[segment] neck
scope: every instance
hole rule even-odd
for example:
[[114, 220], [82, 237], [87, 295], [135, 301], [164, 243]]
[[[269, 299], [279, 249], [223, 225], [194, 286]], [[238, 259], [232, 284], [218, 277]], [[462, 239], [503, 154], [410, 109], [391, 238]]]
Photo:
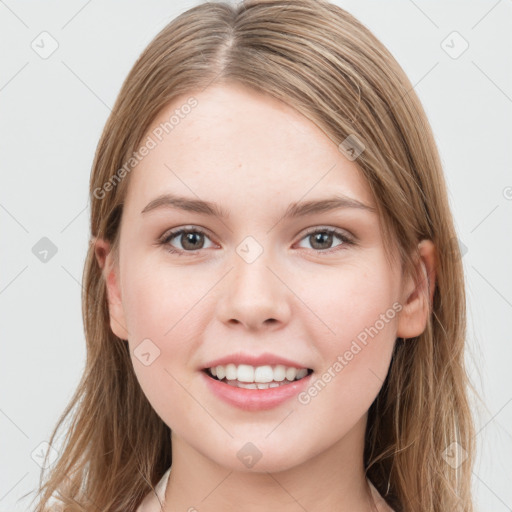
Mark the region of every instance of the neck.
[[295, 512], [301, 509], [310, 512], [324, 510], [340, 512], [370, 512], [375, 510], [369, 486], [364, 474], [363, 455], [366, 414], [355, 427], [339, 441], [296, 466], [275, 472], [253, 470], [244, 472], [222, 466], [197, 451], [181, 437], [172, 432], [172, 468], [166, 490], [164, 512], [184, 511], [219, 512], [229, 512], [243, 510], [247, 512]]

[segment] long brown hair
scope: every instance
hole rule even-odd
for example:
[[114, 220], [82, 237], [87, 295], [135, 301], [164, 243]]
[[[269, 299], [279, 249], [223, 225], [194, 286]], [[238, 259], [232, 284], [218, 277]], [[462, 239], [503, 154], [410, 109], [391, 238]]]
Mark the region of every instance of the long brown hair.
[[[175, 18], [157, 35], [140, 56], [125, 81], [99, 141], [90, 178], [91, 240], [83, 275], [83, 316], [87, 347], [86, 367], [79, 386], [52, 433], [50, 445], [57, 441], [57, 432], [66, 427], [59, 460], [51, 467], [44, 485], [42, 471], [37, 512], [49, 511], [49, 502], [56, 498], [64, 511], [134, 511], [172, 462], [170, 430], [149, 404], [134, 374], [127, 343], [114, 335], [110, 326], [105, 282], [94, 252], [94, 238], [106, 238], [117, 252], [121, 215], [134, 157], [157, 114], [177, 96], [190, 95], [211, 85], [236, 82], [285, 102], [316, 124], [337, 146], [353, 135], [365, 146], [355, 161], [374, 194], [385, 239], [397, 246], [404, 274], [412, 275], [418, 241], [430, 238], [437, 248], [436, 285], [427, 328], [418, 338], [397, 339], [389, 372], [380, 392], [369, 411], [364, 454], [367, 476], [396, 512], [472, 511], [471, 478], [474, 453], [474, 427], [467, 393], [471, 387], [464, 365], [466, 319], [464, 275], [440, 159], [427, 117], [408, 78], [392, 55], [361, 22], [339, 7], [322, 0], [248, 0], [236, 6], [217, 2], [200, 4]], [[459, 453], [461, 463], [453, 464], [453, 452]]]

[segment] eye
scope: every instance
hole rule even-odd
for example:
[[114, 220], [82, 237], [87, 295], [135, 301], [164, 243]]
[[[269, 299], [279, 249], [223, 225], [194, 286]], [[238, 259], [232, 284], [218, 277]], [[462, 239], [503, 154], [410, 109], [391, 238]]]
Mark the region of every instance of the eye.
[[[331, 246], [334, 238], [338, 238], [342, 242], [333, 247], [345, 246], [354, 244], [354, 241], [346, 234], [340, 230], [332, 228], [316, 228], [308, 232], [301, 240], [309, 240], [313, 249], [317, 252], [326, 252], [330, 253], [333, 252]], [[342, 249], [334, 249], [338, 251]]]
[[[205, 238], [208, 238], [206, 233], [202, 230], [197, 228], [181, 228], [166, 232], [158, 244], [164, 245], [169, 252], [181, 255], [184, 253], [191, 252], [205, 248], [204, 243]], [[171, 241], [176, 238], [181, 247], [175, 248], [171, 243]]]
[[[196, 255], [197, 250], [209, 248], [204, 246], [205, 238], [209, 240], [207, 233], [201, 229], [197, 228], [178, 228], [165, 233], [158, 242], [158, 244], [164, 246], [168, 252], [181, 256], [188, 253], [192, 256]], [[308, 232], [301, 240], [310, 240], [311, 248], [318, 253], [326, 253], [330, 254], [337, 251], [339, 246], [346, 246], [355, 244], [353, 239], [343, 231], [333, 228], [317, 228]], [[341, 242], [331, 248], [334, 238], [338, 238]], [[171, 243], [175, 238], [182, 247], [176, 247]]]

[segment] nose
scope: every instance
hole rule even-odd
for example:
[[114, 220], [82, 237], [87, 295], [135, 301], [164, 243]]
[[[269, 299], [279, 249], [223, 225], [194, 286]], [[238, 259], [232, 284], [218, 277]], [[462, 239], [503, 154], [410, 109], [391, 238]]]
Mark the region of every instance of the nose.
[[234, 268], [229, 272], [221, 286], [220, 297], [217, 303], [217, 314], [220, 321], [227, 325], [235, 326], [240, 324], [248, 330], [255, 331], [267, 328], [278, 329], [288, 322], [290, 317], [290, 290], [286, 285], [286, 276], [276, 268], [276, 264], [263, 252], [255, 261], [249, 262], [236, 254], [232, 260]]

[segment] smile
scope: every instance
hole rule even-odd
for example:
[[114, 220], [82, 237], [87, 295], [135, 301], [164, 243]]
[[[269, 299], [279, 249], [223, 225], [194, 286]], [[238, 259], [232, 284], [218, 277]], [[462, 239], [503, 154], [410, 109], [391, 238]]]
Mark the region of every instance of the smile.
[[[242, 368], [241, 381], [238, 373], [239, 368], [250, 365], [239, 365], [236, 369], [236, 379], [229, 379], [222, 372], [222, 367], [219, 373], [216, 366], [212, 373], [212, 368], [205, 369], [200, 372], [203, 376], [207, 387], [213, 395], [232, 406], [247, 411], [267, 410], [276, 407], [300, 393], [308, 386], [312, 378], [313, 370], [292, 368], [285, 370], [284, 378], [281, 378], [283, 374], [283, 368], [268, 368], [257, 372], [258, 368], [266, 367], [250, 367], [253, 371], [252, 377], [248, 368]], [[229, 378], [234, 376], [233, 369], [227, 369]], [[266, 382], [259, 382], [262, 378], [266, 379]], [[265, 377], [260, 376], [265, 372]], [[281, 380], [273, 380], [276, 378]]]
[[255, 367], [250, 365], [244, 364], [237, 365], [233, 364], [226, 364], [206, 369], [207, 374], [214, 379], [234, 387], [249, 389], [263, 389], [274, 388], [286, 385], [291, 382], [299, 380], [311, 374], [313, 370], [304, 368], [299, 369], [282, 365], [267, 365]]

